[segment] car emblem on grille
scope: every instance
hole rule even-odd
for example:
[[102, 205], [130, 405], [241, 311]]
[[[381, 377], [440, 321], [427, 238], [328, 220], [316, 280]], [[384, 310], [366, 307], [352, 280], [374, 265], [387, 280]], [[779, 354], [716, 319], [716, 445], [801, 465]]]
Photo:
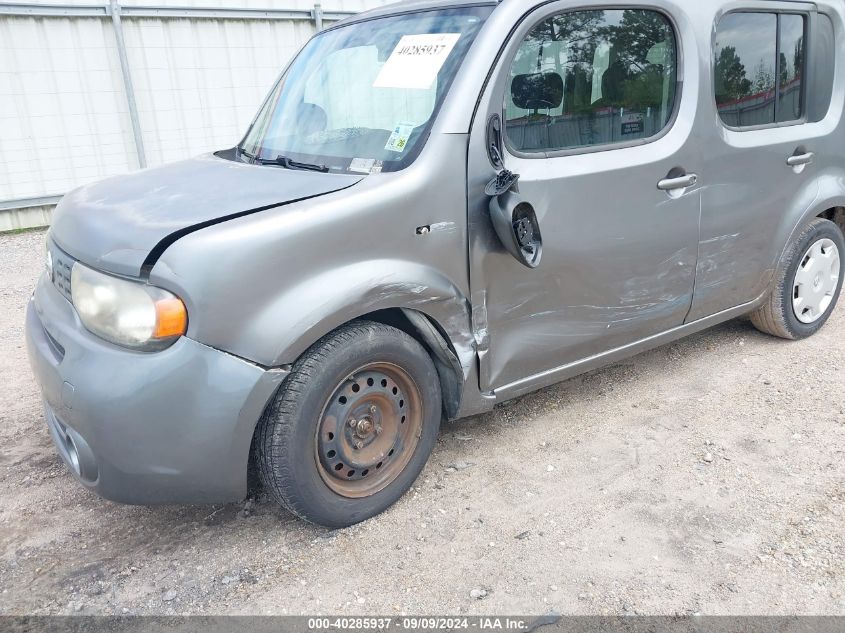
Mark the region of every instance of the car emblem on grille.
[[53, 269], [53, 261], [52, 254], [48, 249], [47, 253], [45, 266], [48, 274], [51, 280], [55, 279], [54, 278]]

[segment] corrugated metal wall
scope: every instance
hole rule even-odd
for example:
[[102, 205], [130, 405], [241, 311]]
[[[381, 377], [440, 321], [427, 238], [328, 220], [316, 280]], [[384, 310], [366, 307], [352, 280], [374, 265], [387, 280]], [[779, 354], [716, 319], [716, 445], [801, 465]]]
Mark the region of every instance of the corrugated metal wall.
[[[63, 194], [78, 185], [139, 168], [113, 25], [109, 16], [27, 17], [0, 14], [0, 209], [15, 206], [14, 201]], [[230, 146], [239, 140], [268, 90], [288, 60], [316, 31], [313, 19], [140, 18], [124, 15], [122, 25], [147, 163], [151, 166]], [[312, 11], [314, 0], [158, 0], [158, 6]], [[354, 12], [385, 4], [388, 0], [322, 0], [323, 12]], [[122, 0], [121, 7], [150, 6], [150, 1]], [[103, 6], [102, 2], [80, 0], [73, 7]]]
[[134, 148], [111, 23], [105, 19], [89, 18], [70, 19], [2, 17], [0, 21], [0, 169], [0, 200], [63, 194], [75, 186], [104, 176], [124, 172], [135, 167]]

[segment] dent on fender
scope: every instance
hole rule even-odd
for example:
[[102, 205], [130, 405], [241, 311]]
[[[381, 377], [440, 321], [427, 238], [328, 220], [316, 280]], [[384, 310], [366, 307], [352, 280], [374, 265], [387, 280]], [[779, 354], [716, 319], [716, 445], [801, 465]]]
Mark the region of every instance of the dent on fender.
[[474, 349], [471, 343], [469, 305], [461, 291], [440, 273], [421, 265], [393, 260], [359, 262], [346, 268], [339, 274], [334, 271], [304, 281], [267, 310], [268, 313], [284, 313], [281, 306], [295, 302], [307, 288], [331, 288], [332, 292], [326, 292], [317, 300], [307, 304], [307, 311], [298, 310], [298, 319], [291, 324], [291, 332], [300, 332], [274, 364], [291, 361], [297, 354], [297, 349], [306, 346], [327, 332], [344, 323], [375, 311], [394, 308], [414, 309], [434, 319], [447, 334], [455, 348], [464, 367], [470, 366]]
[[[445, 410], [449, 418], [456, 418], [464, 409], [465, 386], [473, 380], [475, 364], [475, 345], [469, 329], [470, 317], [469, 305], [456, 288], [440, 292], [433, 292], [443, 281], [437, 274], [428, 283], [390, 282], [379, 284], [367, 292], [348, 308], [326, 317], [328, 306], [324, 304], [314, 306], [316, 311], [311, 319], [306, 318], [294, 324], [294, 329], [304, 331], [303, 340], [307, 342], [326, 334], [343, 323], [386, 309], [400, 309], [412, 325], [427, 343], [440, 376]], [[471, 402], [466, 405], [472, 412], [481, 410], [480, 406]], [[444, 332], [445, 336], [440, 333], [435, 324]], [[290, 349], [297, 348], [295, 343]]]

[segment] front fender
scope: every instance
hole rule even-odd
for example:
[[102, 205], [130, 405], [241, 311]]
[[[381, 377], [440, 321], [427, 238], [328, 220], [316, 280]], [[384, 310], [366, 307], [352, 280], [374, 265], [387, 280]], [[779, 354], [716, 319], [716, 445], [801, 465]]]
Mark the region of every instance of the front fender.
[[299, 280], [257, 313], [247, 327], [276, 353], [268, 364], [274, 366], [292, 363], [318, 339], [345, 323], [375, 311], [393, 308], [410, 308], [425, 314], [439, 324], [455, 347], [466, 376], [471, 363], [472, 349], [468, 300], [451, 281], [439, 272], [426, 266], [393, 259], [380, 259], [363, 261]]
[[430, 317], [449, 337], [467, 377], [475, 365], [468, 296], [465, 163], [466, 137], [458, 135], [433, 135], [414, 165], [402, 171], [369, 175], [352, 188], [216, 224], [184, 236], [163, 253], [150, 272], [149, 281], [182, 297], [188, 311], [188, 337], [268, 368], [291, 364], [318, 339], [344, 323], [373, 312], [393, 308], [413, 309]]

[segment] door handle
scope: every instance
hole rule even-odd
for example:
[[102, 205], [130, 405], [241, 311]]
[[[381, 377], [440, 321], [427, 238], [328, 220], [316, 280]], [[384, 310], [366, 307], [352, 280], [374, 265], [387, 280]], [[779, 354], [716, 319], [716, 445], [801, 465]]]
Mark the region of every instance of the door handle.
[[806, 165], [811, 164], [814, 160], [815, 154], [812, 152], [808, 152], [803, 154], [795, 155], [788, 157], [786, 163], [789, 166], [793, 167]]
[[664, 179], [658, 182], [657, 187], [663, 191], [672, 191], [680, 189], [685, 189], [696, 185], [698, 181], [698, 176], [695, 174], [686, 174], [683, 176]]

